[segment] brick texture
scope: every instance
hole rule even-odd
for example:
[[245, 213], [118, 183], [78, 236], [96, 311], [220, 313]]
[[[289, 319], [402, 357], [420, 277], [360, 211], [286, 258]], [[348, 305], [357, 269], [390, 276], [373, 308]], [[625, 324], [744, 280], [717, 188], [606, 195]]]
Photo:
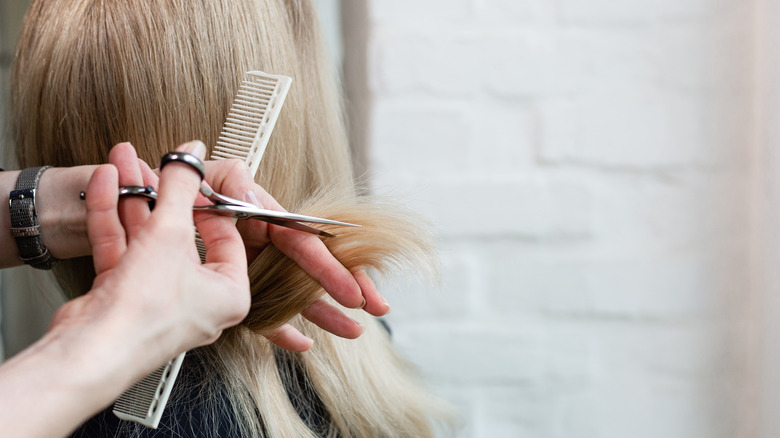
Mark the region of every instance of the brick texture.
[[388, 2], [368, 1], [367, 75], [370, 114], [366, 150], [375, 192], [396, 194], [433, 222], [442, 256], [443, 281], [439, 288], [410, 282], [382, 286], [394, 308], [390, 318], [398, 345], [421, 369], [436, 390], [462, 410], [462, 437], [745, 437], [744, 410], [750, 401], [750, 322], [753, 299], [750, 258], [750, 169], [752, 64], [751, 2], [732, 0], [582, 0], [542, 1], [445, 0]]

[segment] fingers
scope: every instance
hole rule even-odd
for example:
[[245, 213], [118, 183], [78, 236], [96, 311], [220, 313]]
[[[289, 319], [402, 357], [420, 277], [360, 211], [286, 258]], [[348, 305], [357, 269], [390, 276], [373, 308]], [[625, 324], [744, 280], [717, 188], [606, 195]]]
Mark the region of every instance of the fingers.
[[390, 306], [384, 298], [378, 291], [375, 284], [365, 271], [359, 270], [353, 273], [354, 278], [357, 282], [360, 288], [366, 303], [363, 310], [374, 316], [382, 316], [386, 314], [390, 311]]
[[299, 331], [289, 324], [285, 324], [280, 327], [264, 335], [267, 339], [279, 347], [294, 352], [303, 352], [309, 350], [313, 344], [313, 340], [305, 336]]
[[[328, 294], [340, 304], [349, 308], [363, 308], [367, 303], [363, 296], [360, 286], [352, 275], [330, 252], [322, 241], [314, 235], [279, 226], [271, 225], [267, 227], [270, 240], [279, 250], [292, 259], [306, 272], [321, 284]], [[250, 198], [254, 198], [255, 204], [262, 202], [261, 207], [281, 211], [286, 211], [264, 190], [257, 193], [248, 194]], [[257, 201], [261, 196], [262, 201]]]
[[360, 324], [347, 316], [337, 308], [321, 298], [312, 304], [301, 313], [304, 317], [319, 327], [337, 336], [349, 339], [356, 339], [363, 333], [364, 327]]
[[250, 170], [244, 162], [234, 159], [220, 160], [207, 161], [203, 164], [206, 166], [206, 180], [213, 189], [219, 192], [238, 199], [245, 199], [245, 194], [249, 191], [254, 190], [257, 186], [255, 182]]
[[[161, 209], [161, 215], [171, 214], [177, 217], [192, 217], [192, 209], [201, 181], [198, 173], [186, 164], [173, 161], [164, 167], [161, 171], [160, 183], [158, 194], [157, 209]], [[180, 146], [177, 151], [190, 153], [201, 159], [205, 156], [206, 150], [205, 145], [201, 142], [196, 140]]]
[[[248, 202], [261, 208], [265, 208], [263, 204], [259, 201], [255, 192], [260, 188], [254, 181], [250, 171], [244, 162], [237, 160], [206, 161], [207, 175], [206, 180], [213, 189], [228, 196]], [[236, 225], [245, 244], [247, 260], [251, 262], [269, 243], [267, 223], [259, 220], [241, 220]]]
[[229, 263], [234, 265], [246, 275], [247, 265], [247, 261], [242, 240], [231, 218], [207, 213], [202, 213], [195, 216], [195, 223], [202, 239], [206, 250], [206, 263]]
[[361, 308], [368, 303], [364, 299], [360, 286], [353, 276], [330, 252], [321, 240], [313, 235], [278, 226], [269, 226], [270, 239], [279, 250], [292, 259], [306, 272], [321, 284], [326, 291], [340, 304], [349, 308]]
[[[237, 227], [245, 243], [247, 259], [250, 263], [255, 259], [270, 242], [268, 232], [270, 225], [266, 222], [258, 220], [243, 220], [236, 223]], [[244, 200], [260, 208], [264, 208], [262, 203], [257, 199], [254, 186], [245, 192]]]
[[[238, 226], [245, 244], [247, 259], [252, 260], [270, 241], [286, 255], [295, 261], [303, 270], [320, 283], [323, 287], [338, 303], [350, 308], [363, 308], [372, 315], [379, 316], [386, 314], [391, 308], [377, 290], [372, 280], [362, 271], [352, 273], [337, 260], [318, 237], [287, 228], [267, 224], [260, 220], [239, 221]], [[219, 192], [251, 203], [259, 207], [280, 211], [285, 211], [276, 200], [255, 183], [246, 165], [237, 160], [206, 161], [208, 182]]]
[[155, 171], [144, 161], [138, 158], [138, 165], [139, 165], [143, 181], [143, 186], [150, 186], [157, 187], [159, 179], [159, 177]]
[[[232, 219], [218, 215], [205, 213], [196, 215], [194, 222], [200, 234], [206, 249], [206, 263], [228, 263], [237, 267], [245, 273], [247, 268], [244, 246]], [[186, 164], [174, 162], [169, 163], [161, 170], [160, 187], [158, 198], [158, 203], [163, 209], [172, 208], [177, 213], [186, 214], [192, 217], [192, 207], [195, 200], [199, 195], [198, 187], [201, 182], [196, 172]], [[176, 150], [180, 152], [188, 152], [203, 160], [206, 153], [206, 146], [201, 142], [196, 140], [182, 145]], [[151, 180], [156, 176], [150, 168], [141, 166], [145, 177]], [[197, 185], [192, 184], [197, 179]], [[186, 177], [183, 173], [191, 174]]]
[[[143, 178], [138, 163], [139, 161], [134, 147], [129, 143], [119, 143], [110, 150], [109, 157], [109, 162], [115, 166], [119, 173], [119, 179], [118, 184], [121, 186], [136, 186], [143, 185]], [[147, 200], [135, 197], [130, 197], [122, 200], [119, 204], [119, 215], [128, 237], [130, 240], [134, 237], [149, 217], [150, 213]]]
[[126, 250], [126, 237], [124, 229], [117, 213], [118, 191], [118, 176], [116, 168], [110, 165], [103, 165], [96, 169], [88, 185], [86, 198], [88, 238], [92, 247], [95, 271], [98, 275], [114, 267]]

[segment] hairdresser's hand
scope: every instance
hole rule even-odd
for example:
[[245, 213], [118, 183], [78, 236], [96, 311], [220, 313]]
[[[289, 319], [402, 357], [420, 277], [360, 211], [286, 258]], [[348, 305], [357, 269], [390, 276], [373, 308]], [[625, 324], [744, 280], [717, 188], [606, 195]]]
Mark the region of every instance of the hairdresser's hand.
[[[331, 254], [319, 238], [310, 234], [256, 220], [238, 221], [237, 226], [244, 240], [247, 258], [251, 262], [271, 242], [281, 251], [296, 262], [306, 272], [319, 282], [335, 301], [348, 308], [362, 308], [371, 315], [380, 316], [386, 314], [391, 308], [379, 293], [370, 277], [363, 271], [350, 272]], [[261, 187], [255, 183], [247, 166], [238, 160], [206, 161], [206, 180], [215, 191], [256, 205], [262, 208], [283, 211], [282, 207]], [[325, 299], [319, 299], [302, 312], [303, 316], [321, 328], [341, 337], [356, 338], [362, 334], [363, 327]], [[268, 333], [266, 337], [280, 347], [294, 351], [305, 351], [311, 347], [312, 341], [288, 323]], [[143, 185], [155, 185], [156, 175], [146, 163], [140, 162], [143, 174]], [[126, 181], [119, 181], [124, 185], [130, 183]]]
[[[103, 166], [96, 170], [88, 186], [86, 199], [89, 236], [97, 275], [91, 291], [84, 296], [70, 302], [56, 314], [53, 325], [64, 324], [84, 318], [107, 318], [119, 324], [126, 322], [133, 329], [126, 342], [143, 350], [141, 357], [151, 356], [149, 371], [180, 352], [215, 341], [222, 330], [238, 323], [246, 316], [250, 303], [246, 259], [243, 254], [243, 243], [230, 218], [213, 215], [199, 215], [198, 226], [208, 253], [206, 264], [201, 264], [193, 243], [194, 231], [192, 209], [201, 179], [193, 169], [181, 163], [172, 162], [161, 172], [156, 209], [151, 213], [143, 199], [129, 198], [118, 203], [118, 186], [123, 185], [143, 185], [142, 172], [133, 147], [125, 143], [112, 148], [109, 158], [113, 166]], [[178, 150], [192, 150], [194, 144], [187, 144]]]
[[[170, 163], [161, 174], [157, 207], [151, 215], [143, 200], [129, 199], [122, 202], [121, 212], [117, 209], [119, 184], [140, 184], [140, 165], [130, 144], [116, 146], [109, 156], [113, 165], [98, 166], [88, 184], [86, 203], [89, 240], [92, 245], [97, 275], [91, 291], [59, 307], [46, 334], [32, 346], [12, 358], [0, 367], [0, 424], [11, 424], [13, 436], [64, 436], [96, 412], [108, 405], [132, 384], [181, 352], [216, 339], [222, 330], [241, 321], [249, 311], [250, 299], [246, 260], [240, 235], [229, 218], [209, 214], [198, 224], [209, 252], [207, 263], [202, 265], [193, 246], [194, 230], [192, 207], [201, 180], [192, 169], [179, 163]], [[30, 412], [43, 413], [31, 422]]]
[[[368, 275], [363, 271], [350, 272], [331, 254], [323, 242], [317, 236], [256, 220], [244, 220], [237, 223], [247, 249], [247, 256], [250, 262], [270, 243], [296, 262], [301, 268], [318, 281], [334, 300], [347, 308], [361, 308], [375, 316], [385, 315], [391, 309]], [[255, 183], [247, 166], [238, 160], [207, 161], [207, 181], [216, 191], [270, 210], [284, 211], [280, 204], [261, 187]], [[363, 327], [325, 299], [320, 299], [303, 311], [302, 315], [321, 328], [341, 337], [356, 338], [363, 332]], [[277, 329], [267, 336], [271, 341], [288, 350], [303, 351], [311, 347], [311, 341], [288, 324]]]

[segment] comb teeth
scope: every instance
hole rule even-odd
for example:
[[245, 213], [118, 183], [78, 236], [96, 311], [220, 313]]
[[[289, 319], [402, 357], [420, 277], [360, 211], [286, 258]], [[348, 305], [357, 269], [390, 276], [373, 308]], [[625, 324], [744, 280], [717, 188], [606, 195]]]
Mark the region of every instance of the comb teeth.
[[136, 422], [153, 429], [158, 427], [165, 406], [182, 363], [185, 353], [181, 354], [138, 382], [129, 389], [116, 401], [113, 411], [118, 418]]
[[[260, 163], [292, 82], [292, 78], [281, 75], [273, 75], [260, 71], [249, 71], [235, 98], [211, 155], [211, 160], [228, 159], [238, 159], [245, 162], [250, 169], [252, 177], [256, 177]], [[196, 231], [196, 245], [201, 261], [205, 263], [205, 248], [199, 234]]]
[[249, 71], [235, 98], [220, 135], [211, 155], [211, 159], [238, 159], [244, 161], [255, 176], [271, 134], [292, 81], [289, 77], [278, 75], [271, 75], [257, 71]]

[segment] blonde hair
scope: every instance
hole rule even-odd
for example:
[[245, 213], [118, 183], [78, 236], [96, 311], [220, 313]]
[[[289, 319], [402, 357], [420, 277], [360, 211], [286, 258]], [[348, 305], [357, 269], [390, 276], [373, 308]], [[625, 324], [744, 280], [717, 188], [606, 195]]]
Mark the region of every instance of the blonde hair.
[[[338, 229], [337, 237], [323, 240], [331, 251], [349, 270], [372, 268], [384, 273], [418, 268], [429, 274], [435, 264], [430, 237], [394, 205], [385, 205], [356, 194], [338, 91], [321, 46], [316, 12], [308, 1], [278, 0], [209, 1], [205, 0], [167, 0], [150, 3], [136, 0], [36, 0], [27, 13], [18, 45], [12, 77], [13, 126], [20, 166], [49, 165], [68, 166], [106, 162], [110, 145], [129, 140], [149, 164], [178, 144], [196, 138], [213, 145], [244, 73], [251, 69], [294, 76], [294, 83], [256, 178], [286, 209], [364, 224], [364, 228]], [[240, 419], [243, 436], [270, 437], [341, 436], [432, 437], [435, 422], [448, 420], [449, 409], [423, 390], [412, 368], [393, 350], [387, 331], [363, 312], [349, 313], [367, 328], [361, 339], [349, 341], [331, 336], [295, 315], [325, 293], [320, 285], [271, 245], [252, 263], [249, 272], [254, 300], [248, 318], [239, 326], [226, 332], [218, 342], [197, 352], [209, 381], [224, 385], [231, 411]], [[292, 323], [316, 342], [311, 351], [300, 354], [281, 352], [260, 335], [293, 317]], [[312, 431], [299, 416], [287, 393], [291, 380], [298, 381], [306, 397], [312, 397], [325, 408], [326, 430]], [[87, 291], [93, 277], [90, 258], [63, 262], [55, 272], [68, 297]], [[225, 410], [206, 384], [202, 403], [216, 415]]]

